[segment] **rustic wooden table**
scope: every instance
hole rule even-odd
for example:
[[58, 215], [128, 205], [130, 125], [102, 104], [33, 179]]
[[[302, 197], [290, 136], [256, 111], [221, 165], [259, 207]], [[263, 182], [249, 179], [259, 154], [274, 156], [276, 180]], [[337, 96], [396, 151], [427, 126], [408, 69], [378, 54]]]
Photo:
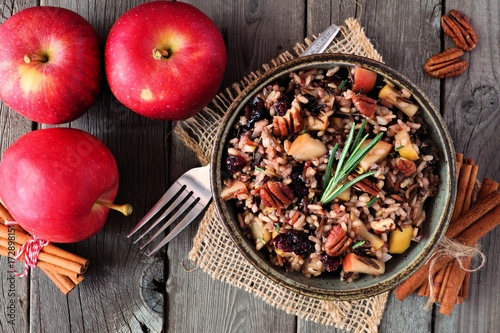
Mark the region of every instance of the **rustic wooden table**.
[[[211, 278], [201, 270], [187, 271], [184, 267], [198, 225], [194, 222], [160, 254], [149, 258], [125, 236], [179, 174], [198, 164], [194, 154], [187, 150], [171, 132], [175, 124], [143, 118], [123, 107], [104, 85], [98, 102], [86, 115], [66, 126], [84, 129], [102, 139], [115, 154], [122, 177], [117, 202], [131, 202], [135, 209], [133, 216], [127, 218], [111, 213], [107, 224], [99, 234], [85, 241], [63, 247], [90, 259], [91, 265], [84, 281], [67, 296], [63, 296], [46, 276], [34, 269], [28, 278], [16, 279], [14, 294], [6, 280], [8, 266], [4, 257], [0, 262], [0, 332], [229, 332], [331, 332], [335, 329], [306, 321], [276, 309], [243, 291]], [[497, 0], [460, 1], [456, 0], [438, 1], [360, 0], [357, 6], [353, 0], [299, 0], [277, 1], [251, 0], [189, 0], [219, 25], [226, 41], [229, 60], [223, 86], [231, 84], [307, 36], [318, 33], [332, 23], [342, 24], [347, 17], [359, 17], [367, 35], [389, 65], [405, 74], [425, 91], [442, 113], [454, 140], [456, 149], [480, 164], [479, 179], [487, 177], [500, 181], [499, 135], [500, 125], [500, 71], [500, 12]], [[500, 332], [500, 284], [500, 253], [500, 227], [488, 235], [480, 242], [488, 261], [483, 269], [472, 274], [470, 297], [448, 317], [439, 314], [438, 309], [423, 310], [425, 298], [413, 296], [401, 303], [391, 296], [379, 329], [383, 332]], [[479, 35], [479, 46], [464, 57], [471, 62], [469, 68], [461, 77], [443, 80], [432, 79], [423, 72], [422, 65], [427, 58], [453, 44], [440, 30], [440, 15], [452, 8], [459, 9], [470, 17]], [[122, 13], [145, 0], [116, 1], [112, 0], [13, 0], [0, 2], [1, 22], [23, 8], [40, 4], [66, 7], [79, 13], [95, 27], [103, 44], [113, 23]], [[0, 104], [0, 148], [2, 152], [20, 136], [40, 127]], [[6, 312], [10, 301], [16, 304], [14, 326], [10, 322]]]

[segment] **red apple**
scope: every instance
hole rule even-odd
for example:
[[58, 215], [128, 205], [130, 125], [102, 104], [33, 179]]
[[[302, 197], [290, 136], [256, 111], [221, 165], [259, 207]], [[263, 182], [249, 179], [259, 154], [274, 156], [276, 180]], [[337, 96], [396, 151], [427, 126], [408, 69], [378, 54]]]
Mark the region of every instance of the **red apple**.
[[355, 92], [361, 92], [365, 94], [371, 92], [374, 88], [376, 83], [377, 77], [377, 73], [359, 66], [355, 68], [352, 90]]
[[48, 241], [64, 243], [75, 242], [88, 238], [98, 232], [105, 223], [109, 210], [105, 205], [112, 203], [117, 195], [119, 179], [117, 164], [109, 149], [95, 137], [81, 130], [68, 128], [50, 128], [31, 132], [23, 136], [6, 150], [0, 163], [0, 197], [3, 203], [17, 222], [30, 233]]
[[100, 55], [98, 38], [95, 29], [82, 17], [71, 10], [55, 7], [39, 6], [25, 9], [15, 14], [4, 22], [0, 27], [0, 76], [2, 80], [0, 87], [0, 98], [13, 109], [33, 121], [51, 124], [65, 123], [76, 119], [89, 109], [96, 101], [100, 88]]
[[196, 114], [214, 97], [220, 86], [225, 70], [227, 59], [224, 41], [216, 25], [202, 12], [190, 4], [170, 1], [155, 1], [140, 5], [123, 14], [115, 23], [111, 29], [106, 42], [105, 51], [105, 65], [107, 78], [112, 92], [120, 102], [130, 109], [144, 116], [157, 119], [170, 120], [186, 119]]

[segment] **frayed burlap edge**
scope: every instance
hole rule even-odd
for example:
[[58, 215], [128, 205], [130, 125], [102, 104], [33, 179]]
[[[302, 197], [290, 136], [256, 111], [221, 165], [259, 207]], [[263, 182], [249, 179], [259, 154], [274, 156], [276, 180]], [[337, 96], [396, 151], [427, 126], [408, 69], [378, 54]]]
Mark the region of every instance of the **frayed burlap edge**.
[[[367, 333], [377, 332], [386, 305], [388, 293], [357, 301], [343, 302], [324, 301], [297, 294], [271, 281], [253, 267], [236, 248], [218, 217], [213, 204], [208, 209], [200, 224], [189, 258], [212, 277], [240, 288], [255, 295], [270, 304], [289, 313], [320, 324], [330, 325], [347, 331]], [[267, 70], [296, 57], [316, 38], [314, 36], [296, 45], [292, 52], [284, 52], [268, 64], [263, 65], [260, 70], [251, 73], [241, 81], [236, 83], [214, 98], [212, 102], [196, 116], [177, 124], [175, 133], [187, 147], [193, 150], [203, 165], [209, 163], [214, 139], [218, 130], [218, 124], [231, 103], [245, 87]], [[341, 29], [340, 35], [326, 51], [332, 53], [355, 54], [382, 61], [381, 57], [366, 36], [358, 21], [354, 19], [347, 19]]]

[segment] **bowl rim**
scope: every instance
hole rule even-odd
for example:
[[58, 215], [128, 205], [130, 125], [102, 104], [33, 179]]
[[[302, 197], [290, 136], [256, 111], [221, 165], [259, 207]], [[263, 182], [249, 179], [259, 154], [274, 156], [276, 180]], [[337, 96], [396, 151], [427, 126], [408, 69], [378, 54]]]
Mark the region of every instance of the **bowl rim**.
[[[456, 165], [455, 152], [450, 135], [442, 117], [424, 92], [403, 74], [380, 62], [364, 57], [355, 55], [334, 53], [324, 53], [296, 58], [274, 67], [251, 82], [240, 92], [232, 102], [225, 113], [217, 132], [211, 156], [211, 165], [210, 176], [211, 188], [217, 213], [232, 241], [244, 257], [260, 272], [277, 284], [301, 295], [323, 300], [346, 301], [362, 299], [380, 294], [393, 288], [410, 276], [428, 260], [444, 235], [452, 215], [452, 206], [455, 201], [456, 193], [456, 177], [450, 176], [456, 174]], [[374, 277], [374, 285], [350, 290], [323, 289], [305, 285], [288, 277], [284, 271], [272, 266], [269, 262], [262, 259], [254, 249], [248, 252], [244, 245], [245, 239], [237, 222], [232, 220], [220, 199], [220, 191], [223, 181], [220, 170], [225, 149], [229, 130], [227, 125], [232, 125], [239, 116], [242, 105], [258, 91], [274, 80], [275, 77], [299, 70], [302, 67], [313, 68], [326, 62], [349, 66], [359, 64], [363, 67], [373, 70], [394, 82], [409, 89], [421, 108], [427, 110], [427, 116], [438, 125], [435, 129], [443, 140], [442, 144], [445, 149], [441, 152], [443, 167], [447, 169], [448, 180], [440, 179], [440, 186], [445, 186], [445, 204], [439, 217], [440, 223], [426, 241], [421, 253], [409, 262], [406, 268], [379, 282]], [[338, 279], [332, 278], [334, 283], [342, 283]]]

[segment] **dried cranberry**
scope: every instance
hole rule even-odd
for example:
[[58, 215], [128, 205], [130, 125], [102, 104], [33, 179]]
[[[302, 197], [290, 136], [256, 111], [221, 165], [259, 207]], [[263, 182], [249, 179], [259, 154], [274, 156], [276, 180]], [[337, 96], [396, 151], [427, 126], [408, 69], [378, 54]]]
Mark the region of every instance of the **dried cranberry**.
[[245, 165], [246, 167], [247, 162], [245, 158], [239, 155], [229, 155], [226, 159], [226, 165], [227, 169], [230, 173], [234, 173], [241, 170]]
[[273, 105], [277, 116], [284, 116], [289, 108], [289, 103], [285, 100], [284, 99], [277, 102]]
[[325, 253], [323, 253], [318, 256], [318, 259], [322, 262], [324, 267], [327, 272], [333, 272], [337, 270], [340, 265], [340, 258], [338, 257], [334, 257], [330, 256]]
[[246, 129], [249, 129], [253, 128], [254, 124], [258, 121], [265, 118], [266, 114], [265, 102], [262, 98], [258, 97], [254, 97], [245, 107], [245, 116], [247, 119], [245, 126]]
[[303, 166], [297, 166], [292, 169], [290, 176], [290, 177], [292, 181], [289, 185], [289, 186], [298, 197], [303, 197], [308, 195], [309, 193], [309, 188], [307, 187], [305, 182], [303, 178]]
[[274, 245], [276, 249], [281, 250], [285, 252], [292, 252], [298, 255], [307, 255], [315, 251], [314, 243], [308, 239], [308, 234], [303, 232], [295, 231], [292, 231], [283, 233], [277, 235], [273, 240]]

